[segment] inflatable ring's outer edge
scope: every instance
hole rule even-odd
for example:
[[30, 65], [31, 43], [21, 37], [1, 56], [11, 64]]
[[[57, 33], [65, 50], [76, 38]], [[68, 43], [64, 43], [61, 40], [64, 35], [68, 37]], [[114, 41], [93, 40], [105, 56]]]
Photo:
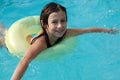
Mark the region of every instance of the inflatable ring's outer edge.
[[[15, 55], [25, 52], [29, 45], [29, 44], [26, 40], [26, 36], [32, 34], [39, 32], [41, 28], [40, 25], [39, 16], [29, 16], [18, 20], [12, 24], [10, 28], [9, 27], [7, 34], [6, 32], [5, 41], [6, 47], [8, 48], [9, 52]], [[20, 55], [23, 56], [23, 54]]]

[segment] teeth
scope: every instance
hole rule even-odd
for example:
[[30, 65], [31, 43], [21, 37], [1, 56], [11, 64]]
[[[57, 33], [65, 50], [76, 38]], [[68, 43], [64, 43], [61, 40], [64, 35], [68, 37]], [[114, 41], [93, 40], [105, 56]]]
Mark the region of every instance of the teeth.
[[56, 31], [60, 33], [64, 31]]
[[63, 32], [65, 30], [55, 30], [58, 32]]

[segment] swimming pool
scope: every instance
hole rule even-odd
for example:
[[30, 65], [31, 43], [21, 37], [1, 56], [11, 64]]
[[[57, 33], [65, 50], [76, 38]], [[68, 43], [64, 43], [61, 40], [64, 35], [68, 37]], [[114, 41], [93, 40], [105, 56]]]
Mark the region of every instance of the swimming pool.
[[[89, 33], [91, 34], [86, 34], [78, 36], [78, 43], [77, 47], [68, 54], [52, 59], [49, 60], [39, 61], [34, 60], [29, 66], [25, 74], [22, 79], [23, 80], [119, 80], [120, 78], [119, 76], [120, 72], [120, 43], [119, 38], [120, 40], [120, 33], [113, 35], [105, 33]], [[60, 3], [66, 7], [68, 12], [68, 26], [76, 28], [81, 27], [99, 26], [104, 27], [111, 27], [116, 26], [114, 27], [120, 28], [120, 7], [119, 9], [120, 0], [71, 0], [73, 1], [65, 0], [51, 0]], [[0, 22], [2, 22], [8, 29], [12, 23], [21, 18], [28, 16], [35, 15], [39, 15], [42, 8], [46, 3], [50, 2], [50, 0], [36, 0], [37, 1], [29, 0], [23, 0], [25, 1], [19, 0], [20, 1], [14, 0], [0, 0]], [[20, 59], [10, 54], [9, 53], [6, 48], [2, 47], [4, 48], [0, 48], [0, 80], [9, 80], [11, 75]]]

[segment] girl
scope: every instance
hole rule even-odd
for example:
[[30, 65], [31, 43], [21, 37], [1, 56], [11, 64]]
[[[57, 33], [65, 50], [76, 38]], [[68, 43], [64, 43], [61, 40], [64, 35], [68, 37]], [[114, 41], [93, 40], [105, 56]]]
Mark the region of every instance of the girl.
[[[71, 36], [75, 36], [81, 34], [91, 32], [116, 32], [116, 29], [106, 28], [99, 28], [95, 27], [87, 28], [70, 29], [72, 28], [67, 29], [67, 13], [65, 7], [64, 7], [59, 4], [52, 2], [48, 4], [43, 8], [43, 9], [40, 16], [40, 23], [42, 27], [43, 31], [39, 34], [36, 37], [32, 38], [31, 44], [27, 50], [24, 56], [20, 61], [15, 70], [11, 78], [11, 80], [20, 80], [20, 79], [24, 73], [28, 66], [28, 65], [31, 61], [32, 60], [38, 55], [39, 55], [40, 52], [56, 44], [62, 40], [63, 39]], [[28, 42], [30, 37], [31, 39], [31, 36], [28, 36], [27, 38]]]

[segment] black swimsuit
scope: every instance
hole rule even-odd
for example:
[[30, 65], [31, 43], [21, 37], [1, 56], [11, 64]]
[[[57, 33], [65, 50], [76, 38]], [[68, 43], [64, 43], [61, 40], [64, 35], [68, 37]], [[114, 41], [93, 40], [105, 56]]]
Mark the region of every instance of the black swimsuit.
[[[46, 45], [47, 43], [47, 48], [51, 47], [52, 46], [54, 46], [52, 45], [51, 46], [49, 39], [48, 35], [43, 32], [43, 33], [36, 36], [32, 39], [31, 44], [33, 44], [36, 39], [44, 35], [45, 35]], [[54, 45], [56, 44], [60, 42], [64, 37], [64, 35], [67, 33], [65, 32], [63, 36], [57, 39], [57, 40]]]

